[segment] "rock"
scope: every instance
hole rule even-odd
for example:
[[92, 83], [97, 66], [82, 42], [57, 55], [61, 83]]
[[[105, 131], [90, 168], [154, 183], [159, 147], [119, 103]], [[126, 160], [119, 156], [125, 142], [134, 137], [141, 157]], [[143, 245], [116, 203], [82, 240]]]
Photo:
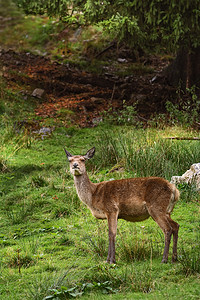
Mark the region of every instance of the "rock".
[[200, 163], [196, 163], [191, 166], [189, 170], [188, 170], [181, 176], [172, 176], [171, 181], [171, 183], [177, 184], [184, 183], [191, 184], [195, 184], [196, 186], [197, 191], [200, 191]]
[[36, 88], [32, 93], [31, 96], [38, 98], [40, 98], [40, 99], [44, 97], [45, 93], [45, 90], [44, 90], [40, 88]]
[[120, 63], [127, 63], [129, 61], [127, 59], [123, 58], [119, 58], [116, 60]]

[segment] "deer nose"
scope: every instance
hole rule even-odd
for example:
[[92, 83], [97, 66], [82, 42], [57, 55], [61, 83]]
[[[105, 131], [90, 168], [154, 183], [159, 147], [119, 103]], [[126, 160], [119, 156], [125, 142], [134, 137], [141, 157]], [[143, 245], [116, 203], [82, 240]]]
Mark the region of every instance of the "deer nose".
[[77, 168], [78, 166], [77, 162], [76, 164], [75, 162], [73, 165], [73, 168]]

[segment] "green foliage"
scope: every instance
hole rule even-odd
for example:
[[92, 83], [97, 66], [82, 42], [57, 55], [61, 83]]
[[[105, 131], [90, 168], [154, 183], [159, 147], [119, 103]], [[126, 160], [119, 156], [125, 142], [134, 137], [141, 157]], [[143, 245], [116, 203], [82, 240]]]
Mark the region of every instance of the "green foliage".
[[85, 283], [77, 285], [71, 288], [68, 288], [64, 286], [59, 287], [61, 288], [54, 289], [52, 290], [53, 294], [45, 297], [44, 300], [52, 299], [56, 299], [66, 297], [64, 298], [72, 297], [74, 298], [82, 296], [85, 292], [86, 293], [93, 291], [102, 291], [103, 294], [108, 294], [115, 293], [118, 291], [117, 290], [112, 288], [111, 283], [112, 285], [112, 282], [106, 281], [104, 282]]
[[101, 24], [113, 37], [130, 44], [140, 47], [144, 45], [144, 38], [146, 45], [152, 45], [161, 41], [166, 46], [172, 49], [176, 46], [185, 46], [188, 48], [199, 46], [200, 34], [200, 4], [198, 0], [191, 1], [187, 0], [171, 1], [150, 0], [141, 1], [137, 0], [124, 2], [120, 0], [112, 2], [108, 1], [86, 0], [81, 1], [79, 0], [73, 1], [69, 0], [55, 1], [40, 1], [36, 0], [32, 1], [23, 0], [23, 1], [16, 0], [19, 6], [23, 8], [26, 13], [42, 14], [46, 13], [50, 16], [58, 16], [69, 23], [85, 23]]
[[141, 29], [138, 24], [136, 17], [132, 16], [126, 16], [122, 15], [118, 12], [117, 11], [116, 15], [112, 15], [110, 19], [101, 22], [100, 24], [103, 26], [104, 30], [104, 34], [109, 34], [113, 39], [117, 39], [120, 41], [128, 41], [130, 46], [138, 48], [142, 48], [144, 47], [144, 43], [146, 39], [146, 35]]
[[58, 16], [61, 18], [68, 18], [69, 16], [73, 17], [73, 12], [76, 8], [76, 12], [81, 11], [81, 9], [83, 9], [84, 2], [82, 1], [77, 0], [75, 1], [67, 0], [55, 1], [57, 0], [50, 1], [52, 0], [42, 1], [30, 1], [32, 2], [25, 0], [15, 0], [19, 7], [24, 9], [23, 10], [28, 14], [41, 14], [41, 15], [46, 13], [50, 16]]
[[174, 104], [171, 102], [167, 101], [166, 103], [166, 107], [168, 114], [169, 112], [171, 124], [179, 123], [180, 124], [184, 124], [187, 126], [194, 126], [198, 121], [199, 123], [199, 114], [200, 100], [197, 95], [196, 92], [196, 88], [197, 87], [193, 86], [191, 88], [187, 88], [187, 93], [190, 95], [186, 99], [185, 101], [184, 98], [180, 96], [180, 99], [178, 104]]
[[102, 113], [104, 122], [109, 124], [124, 125], [137, 125], [138, 121], [137, 116], [137, 112], [136, 108], [137, 104], [135, 104], [131, 106], [126, 104], [125, 100], [123, 103], [123, 109], [115, 111], [111, 108], [104, 112]]

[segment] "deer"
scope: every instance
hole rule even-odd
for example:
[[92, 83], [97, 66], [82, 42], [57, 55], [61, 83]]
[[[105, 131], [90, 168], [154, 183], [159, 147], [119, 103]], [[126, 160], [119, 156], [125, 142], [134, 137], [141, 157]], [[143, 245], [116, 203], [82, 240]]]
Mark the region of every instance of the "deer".
[[177, 201], [178, 201], [180, 193], [174, 184], [161, 177], [150, 177], [121, 179], [96, 183], [91, 182], [86, 171], [85, 163], [95, 155], [95, 147], [93, 147], [84, 155], [73, 155], [64, 148], [68, 160], [70, 165], [70, 172], [74, 178], [74, 182], [77, 194], [80, 199], [89, 209], [94, 217], [98, 219], [107, 219], [108, 223], [109, 246], [108, 249], [107, 263], [114, 264], [116, 263], [115, 256], [115, 243], [117, 231], [117, 227], [118, 219], [123, 219], [132, 222], [139, 222], [148, 219], [150, 216], [155, 221], [164, 233], [164, 251], [162, 259], [162, 263], [167, 263], [171, 238], [173, 234], [173, 245], [172, 262], [177, 261], [177, 247], [179, 224], [172, 220], [170, 216]]

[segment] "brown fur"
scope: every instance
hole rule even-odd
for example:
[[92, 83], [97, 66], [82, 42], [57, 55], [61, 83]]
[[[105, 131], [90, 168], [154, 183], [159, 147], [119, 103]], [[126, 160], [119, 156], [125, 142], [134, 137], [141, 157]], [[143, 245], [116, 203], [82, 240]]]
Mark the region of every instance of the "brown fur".
[[165, 247], [162, 262], [167, 262], [168, 258], [169, 248], [172, 233], [173, 235], [173, 252], [172, 261], [177, 261], [177, 245], [179, 225], [171, 219], [170, 215], [179, 197], [179, 192], [174, 185], [162, 178], [156, 177], [138, 178], [134, 178], [101, 182], [102, 183], [93, 183], [90, 181], [86, 172], [85, 161], [93, 157], [96, 148], [91, 148], [85, 156], [72, 156], [69, 152], [65, 150], [70, 164], [70, 170], [74, 177], [75, 186], [79, 197], [88, 207], [96, 218], [108, 220], [109, 232], [109, 246], [107, 262], [111, 263], [115, 263], [115, 241], [117, 230], [117, 219], [124, 219], [133, 222], [142, 221], [150, 217], [150, 215], [163, 231], [165, 238]]

